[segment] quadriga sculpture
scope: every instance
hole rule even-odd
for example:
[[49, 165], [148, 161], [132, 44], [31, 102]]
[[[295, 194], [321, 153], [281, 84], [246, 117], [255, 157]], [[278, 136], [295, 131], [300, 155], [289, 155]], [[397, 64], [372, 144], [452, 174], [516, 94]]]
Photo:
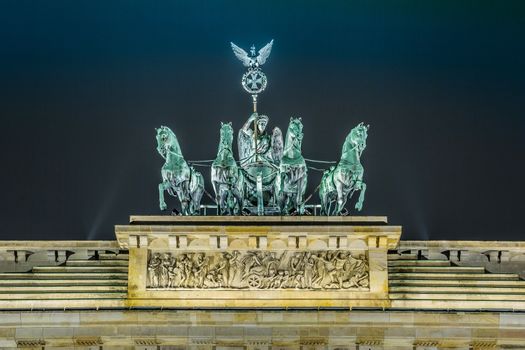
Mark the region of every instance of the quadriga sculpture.
[[301, 153], [303, 134], [302, 130], [303, 126], [301, 118], [295, 118], [291, 117], [285, 140], [283, 155], [279, 167], [279, 173], [275, 183], [278, 202], [282, 214], [286, 215], [291, 213], [304, 214], [304, 198], [307, 182], [307, 169], [305, 161]]
[[204, 192], [204, 181], [202, 175], [193, 168], [188, 165], [183, 156], [176, 136], [167, 126], [162, 126], [157, 129], [157, 152], [166, 160], [161, 170], [162, 181], [159, 185], [159, 202], [161, 211], [167, 208], [164, 197], [164, 191], [166, 191], [171, 195], [179, 198], [181, 205], [181, 215], [193, 215], [198, 214], [201, 199]]
[[341, 215], [347, 201], [356, 191], [360, 191], [359, 198], [355, 206], [356, 210], [361, 211], [365, 195], [366, 185], [363, 181], [364, 168], [361, 164], [360, 159], [362, 153], [366, 147], [367, 132], [370, 126], [362, 123], [353, 128], [346, 138], [343, 147], [341, 159], [337, 165], [324, 172], [320, 185], [319, 192], [321, 203], [321, 210], [323, 215]]
[[219, 215], [239, 215], [243, 208], [243, 199], [244, 177], [234, 158], [232, 149], [233, 139], [233, 129], [231, 123], [221, 123], [220, 136], [220, 141], [216, 158], [213, 162], [211, 168], [211, 179], [214, 191]]

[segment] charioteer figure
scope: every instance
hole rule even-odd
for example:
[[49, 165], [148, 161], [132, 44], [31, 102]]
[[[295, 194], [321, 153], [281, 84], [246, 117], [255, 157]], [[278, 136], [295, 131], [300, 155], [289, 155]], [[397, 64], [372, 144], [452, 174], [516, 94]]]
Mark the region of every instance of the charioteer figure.
[[270, 166], [278, 166], [282, 155], [282, 135], [281, 130], [277, 127], [275, 127], [271, 136], [266, 131], [266, 129], [269, 119], [266, 115], [260, 115], [253, 113], [246, 122], [239, 132], [238, 138], [239, 158], [242, 167], [257, 162], [266, 163]]
[[264, 210], [261, 206], [268, 207], [275, 206], [274, 189], [274, 182], [278, 172], [279, 166], [283, 151], [283, 140], [281, 130], [277, 127], [274, 128], [272, 134], [267, 133], [266, 129], [269, 119], [266, 115], [258, 115], [255, 111], [248, 119], [244, 125], [240, 130], [238, 136], [238, 147], [240, 164], [245, 174], [246, 185], [245, 200], [245, 208], [257, 207], [257, 211]]

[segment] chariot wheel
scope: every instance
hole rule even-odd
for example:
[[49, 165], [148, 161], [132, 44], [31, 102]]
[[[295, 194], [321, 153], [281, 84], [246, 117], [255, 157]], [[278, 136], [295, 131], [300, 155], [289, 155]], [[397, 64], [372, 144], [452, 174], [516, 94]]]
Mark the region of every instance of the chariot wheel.
[[256, 275], [250, 275], [247, 280], [249, 287], [254, 288], [258, 288], [261, 284], [261, 280], [260, 276]]

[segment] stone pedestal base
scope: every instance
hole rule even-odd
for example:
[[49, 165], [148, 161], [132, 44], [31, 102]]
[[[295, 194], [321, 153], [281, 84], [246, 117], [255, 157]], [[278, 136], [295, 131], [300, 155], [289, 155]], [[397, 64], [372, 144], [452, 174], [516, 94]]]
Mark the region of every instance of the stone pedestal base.
[[132, 217], [130, 225], [116, 227], [117, 239], [121, 248], [129, 250], [128, 304], [134, 307], [164, 307], [183, 308], [187, 307], [242, 308], [287, 308], [292, 307], [309, 308], [332, 307], [344, 308], [361, 307], [390, 307], [388, 295], [387, 251], [397, 246], [401, 232], [401, 226], [387, 226], [385, 217]]

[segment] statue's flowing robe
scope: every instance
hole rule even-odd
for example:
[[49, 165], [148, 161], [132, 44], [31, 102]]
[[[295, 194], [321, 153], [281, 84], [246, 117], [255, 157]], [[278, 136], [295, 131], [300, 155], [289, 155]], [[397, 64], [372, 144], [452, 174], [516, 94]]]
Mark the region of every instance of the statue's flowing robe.
[[[253, 138], [253, 134], [249, 134], [241, 130], [238, 136], [238, 142], [239, 156], [241, 165], [249, 164], [250, 163], [255, 162], [255, 143]], [[270, 136], [266, 134], [262, 134], [257, 136], [257, 151], [256, 151], [260, 161], [273, 162], [271, 151], [271, 140]]]
[[[279, 162], [282, 155], [282, 134], [278, 128], [275, 128], [272, 136], [265, 133], [261, 135], [257, 135], [257, 150], [258, 160], [275, 164]], [[248, 133], [240, 129], [238, 136], [238, 144], [239, 158], [242, 166], [255, 162], [255, 144], [253, 136], [253, 133]]]

